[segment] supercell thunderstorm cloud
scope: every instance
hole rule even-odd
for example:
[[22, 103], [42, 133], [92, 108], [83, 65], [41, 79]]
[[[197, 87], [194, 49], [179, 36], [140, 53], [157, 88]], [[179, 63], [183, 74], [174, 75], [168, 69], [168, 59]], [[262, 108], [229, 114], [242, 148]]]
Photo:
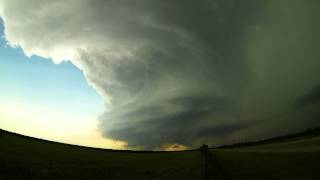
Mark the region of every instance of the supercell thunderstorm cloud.
[[149, 149], [158, 148], [165, 144], [179, 144], [195, 147], [203, 143], [214, 145], [270, 137], [305, 129], [309, 127], [319, 125], [320, 109], [320, 75], [319, 26], [317, 1], [287, 0], [188, 0], [184, 1], [174, 0], [58, 0], [53, 1], [35, 0], [0, 0], [0, 15], [4, 23], [6, 39], [11, 46], [21, 47], [27, 56], [35, 55], [52, 59], [56, 64], [69, 60], [82, 71], [88, 82], [101, 96], [105, 103], [105, 112], [99, 116], [99, 129], [104, 137], [125, 141], [132, 147], [137, 146]]

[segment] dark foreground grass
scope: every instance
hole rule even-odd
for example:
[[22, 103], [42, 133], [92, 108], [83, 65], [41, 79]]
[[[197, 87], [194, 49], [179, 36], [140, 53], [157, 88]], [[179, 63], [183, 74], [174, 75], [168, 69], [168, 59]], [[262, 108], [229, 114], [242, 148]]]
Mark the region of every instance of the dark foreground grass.
[[275, 179], [273, 180], [281, 179], [296, 180], [315, 179], [320, 179], [320, 167], [319, 163], [320, 159], [320, 135], [314, 135], [301, 138], [296, 138], [293, 140], [285, 140], [278, 142], [274, 142], [270, 144], [265, 144], [226, 149], [212, 149], [208, 157], [211, 163], [209, 167], [209, 172], [214, 179]]
[[196, 151], [183, 152], [179, 153], [175, 152], [171, 153], [167, 152], [159, 153], [144, 153], [122, 152], [85, 148], [55, 143], [46, 142], [13, 135], [6, 133], [2, 133], [0, 140], [0, 179], [82, 179], [173, 179], [199, 179], [202, 175], [200, 164], [202, 156], [200, 152]]
[[253, 179], [320, 179], [320, 167], [319, 163], [320, 157], [320, 136], [305, 137], [301, 139], [296, 139], [292, 141], [285, 141], [246, 147], [212, 149], [208, 151], [207, 156], [208, 169], [205, 171], [204, 161], [205, 157], [203, 152], [197, 151], [173, 152], [128, 152], [104, 150], [74, 146], [37, 140], [5, 132], [1, 132], [0, 141], [0, 180], [9, 179], [138, 179], [205, 179]]
[[220, 150], [211, 152], [211, 156], [212, 166], [209, 166], [212, 179], [268, 179], [273, 180], [282, 179], [295, 180], [315, 179], [315, 180], [320, 178], [320, 165], [319, 167], [320, 153], [318, 152], [256, 152], [234, 151], [226, 151]]

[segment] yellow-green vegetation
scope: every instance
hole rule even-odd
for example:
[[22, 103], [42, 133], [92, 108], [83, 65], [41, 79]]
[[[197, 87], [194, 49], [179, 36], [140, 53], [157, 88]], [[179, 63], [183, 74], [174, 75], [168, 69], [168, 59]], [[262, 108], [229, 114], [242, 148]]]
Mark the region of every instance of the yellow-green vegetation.
[[[0, 142], [0, 179], [114, 179], [319, 179], [320, 175], [320, 167], [318, 163], [320, 159], [320, 135], [306, 136], [268, 143], [239, 147], [210, 149], [207, 153], [202, 152], [198, 150], [179, 152], [143, 152], [115, 151], [81, 147], [43, 141], [1, 131]], [[207, 163], [207, 170], [205, 167], [205, 158]]]

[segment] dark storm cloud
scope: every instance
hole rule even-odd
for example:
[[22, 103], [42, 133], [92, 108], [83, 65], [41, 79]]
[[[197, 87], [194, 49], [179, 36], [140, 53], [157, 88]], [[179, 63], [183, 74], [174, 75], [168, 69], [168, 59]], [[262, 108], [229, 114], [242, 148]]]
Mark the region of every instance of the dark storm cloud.
[[[148, 4], [146, 9], [150, 11], [150, 16], [159, 28], [161, 36], [152, 37], [153, 44], [161, 45], [161, 49], [154, 47], [146, 50], [140, 57], [149, 58], [145, 71], [140, 71], [135, 75], [131, 77], [133, 82], [138, 78], [146, 78], [143, 82], [147, 89], [140, 89], [141, 95], [137, 101], [155, 97], [159, 90], [166, 99], [157, 99], [144, 107], [126, 107], [122, 109], [133, 111], [121, 113], [120, 117], [117, 115], [113, 116], [108, 113], [102, 116], [102, 127], [108, 127], [109, 118], [119, 119], [117, 123], [104, 131], [106, 136], [128, 141], [130, 145], [142, 145], [148, 147], [166, 143], [181, 143], [190, 145], [194, 139], [201, 137], [204, 128], [208, 135], [209, 130], [218, 130], [214, 128], [207, 128], [206, 126], [220, 126], [226, 116], [233, 116], [235, 107], [242, 90], [250, 80], [246, 56], [243, 50], [244, 37], [248, 28], [254, 25], [259, 18], [260, 12], [264, 11], [262, 4], [254, 1], [185, 1], [182, 6], [180, 1], [158, 1], [154, 4]], [[188, 34], [193, 40], [190, 45], [184, 38], [176, 37], [171, 35], [168, 40], [166, 33]], [[173, 91], [168, 91], [171, 86], [183, 85], [181, 89]], [[163, 106], [178, 108], [176, 111], [164, 110]], [[162, 80], [163, 76], [167, 76], [168, 80]], [[138, 75], [144, 72], [147, 77]], [[225, 130], [225, 135], [230, 130]], [[187, 43], [182, 45], [178, 42]], [[217, 113], [221, 117], [217, 118]], [[236, 127], [232, 131], [237, 131]]]
[[253, 124], [246, 123], [242, 123], [236, 124], [238, 123], [235, 123], [231, 124], [224, 124], [218, 125], [214, 127], [210, 127], [205, 129], [205, 128], [200, 131], [195, 135], [198, 137], [220, 137], [227, 136], [231, 134], [236, 131], [242, 130], [243, 129], [248, 128]]
[[312, 88], [310, 92], [299, 98], [295, 101], [293, 105], [293, 109], [298, 109], [314, 105], [318, 103], [320, 103], [320, 85], [316, 86], [317, 87]]
[[[214, 144], [231, 142], [258, 137], [273, 136], [320, 124], [315, 121], [308, 120], [319, 108], [311, 104], [318, 99], [318, 92], [307, 92], [319, 83], [315, 77], [319, 77], [320, 55], [318, 48], [320, 26], [317, 18], [319, 3], [310, 1], [304, 2], [297, 0], [245, 0], [241, 1], [233, 0], [140, 0], [136, 1], [126, 0], [72, 0], [68, 1], [58, 0], [45, 3], [39, 0], [20, 1], [16, 0], [5, 1], [0, 0], [0, 12], [4, 21], [6, 37], [11, 44], [21, 46], [26, 54], [50, 57], [57, 63], [67, 58], [82, 70], [89, 84], [93, 86], [105, 101], [105, 111], [99, 118], [99, 129], [105, 137], [126, 141], [132, 146], [143, 146], [147, 148], [154, 148], [170, 143], [196, 146], [202, 143]], [[296, 109], [305, 106], [314, 106], [308, 110], [296, 111], [292, 109], [292, 103]], [[39, 32], [35, 37], [33, 32]]]
[[[232, 113], [233, 108], [233, 104], [231, 100], [227, 98], [214, 98], [207, 96], [201, 97], [188, 97], [174, 98], [169, 100], [163, 105], [158, 102], [155, 107], [151, 106], [140, 108], [142, 109], [137, 109], [133, 112], [125, 113], [121, 114], [122, 117], [116, 117], [119, 119], [128, 118], [125, 124], [121, 124], [115, 125], [115, 128], [106, 131], [106, 135], [118, 139], [127, 139], [130, 143], [130, 145], [135, 146], [143, 144], [148, 146], [150, 148], [156, 148], [160, 144], [179, 142], [188, 145], [192, 145], [191, 139], [193, 139], [201, 135], [203, 127], [199, 127], [199, 124], [206, 123], [206, 119], [226, 113]], [[162, 110], [167, 107], [160, 107], [163, 106], [168, 106], [173, 108], [173, 110], [180, 109], [168, 114], [168, 111]], [[117, 127], [121, 127], [123, 129], [117, 129]], [[133, 119], [137, 119], [137, 121], [132, 121]], [[141, 118], [146, 117], [148, 118]]]

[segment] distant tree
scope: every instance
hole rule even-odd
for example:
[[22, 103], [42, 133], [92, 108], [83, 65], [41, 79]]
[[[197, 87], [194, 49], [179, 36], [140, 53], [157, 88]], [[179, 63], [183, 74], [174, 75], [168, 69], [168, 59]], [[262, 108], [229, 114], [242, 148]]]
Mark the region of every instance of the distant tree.
[[200, 151], [207, 151], [209, 147], [207, 146], [209, 145], [204, 144], [200, 147]]

